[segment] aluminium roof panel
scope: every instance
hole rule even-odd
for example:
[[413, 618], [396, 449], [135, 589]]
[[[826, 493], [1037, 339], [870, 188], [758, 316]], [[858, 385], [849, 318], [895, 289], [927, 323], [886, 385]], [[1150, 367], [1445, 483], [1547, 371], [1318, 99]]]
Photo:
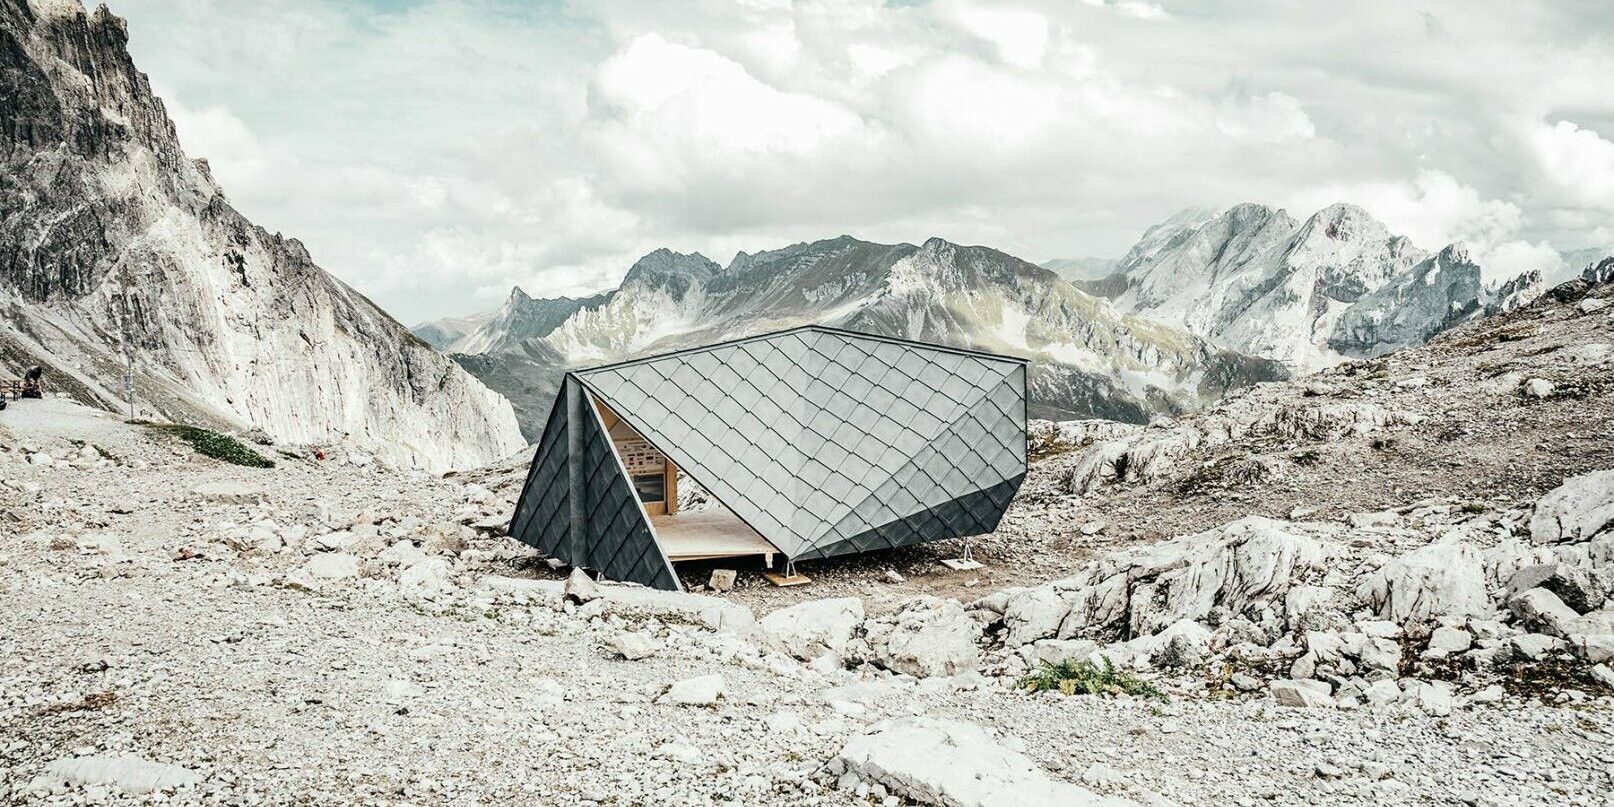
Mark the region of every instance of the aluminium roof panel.
[[[718, 499], [791, 558], [813, 552], [823, 540], [844, 544], [849, 535], [877, 545], [899, 539], [915, 524], [940, 521], [907, 518], [946, 495], [966, 496], [1024, 474], [1024, 361], [1017, 359], [813, 326], [577, 372], [577, 378]], [[931, 464], [950, 462], [952, 455], [969, 467], [966, 473], [908, 473], [903, 478], [924, 480], [890, 490], [891, 479], [922, 456]], [[950, 456], [933, 447], [967, 416], [969, 438], [1018, 444], [961, 448], [957, 435], [949, 442]], [[940, 487], [940, 477], [965, 485], [951, 490]], [[909, 525], [905, 529], [875, 529], [895, 521]]]

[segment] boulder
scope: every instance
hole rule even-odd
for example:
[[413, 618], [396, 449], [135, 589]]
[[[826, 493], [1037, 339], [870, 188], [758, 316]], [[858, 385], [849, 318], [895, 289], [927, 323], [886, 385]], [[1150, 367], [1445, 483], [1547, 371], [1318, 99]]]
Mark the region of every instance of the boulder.
[[474, 536], [474, 531], [468, 527], [450, 522], [434, 522], [423, 527], [415, 538], [424, 552], [435, 554], [457, 556], [467, 548], [469, 539]]
[[760, 620], [761, 629], [782, 645], [787, 652], [801, 660], [810, 661], [828, 653], [843, 655], [856, 630], [864, 622], [864, 610], [860, 598], [850, 597], [805, 602], [769, 613]]
[[1411, 691], [1411, 703], [1426, 714], [1433, 716], [1445, 716], [1451, 713], [1453, 706], [1453, 696], [1450, 684], [1442, 681], [1419, 682]]
[[1352, 654], [1360, 663], [1360, 668], [1366, 673], [1398, 673], [1402, 656], [1401, 646], [1395, 640], [1365, 636]]
[[1072, 664], [1089, 659], [1098, 649], [1098, 644], [1089, 640], [1070, 640], [1044, 639], [1036, 642], [1029, 647], [1028, 658], [1032, 664], [1047, 663], [1053, 665]]
[[617, 654], [630, 661], [640, 660], [653, 654], [656, 649], [655, 639], [649, 634], [641, 631], [619, 633], [606, 643]]
[[377, 560], [386, 565], [407, 568], [427, 559], [427, 552], [414, 542], [406, 539], [398, 541], [392, 544], [378, 554]]
[[1169, 670], [1192, 669], [1204, 664], [1207, 649], [1206, 645], [1180, 633], [1168, 640], [1151, 658], [1152, 664], [1158, 668]]
[[966, 722], [926, 717], [906, 717], [877, 724], [870, 733], [851, 738], [827, 766], [829, 774], [884, 787], [890, 793], [922, 804], [955, 807], [1130, 807], [1135, 803], [1118, 797], [1102, 797], [1077, 785], [1053, 779], [1025, 755], [980, 726]]
[[1598, 610], [1580, 617], [1569, 626], [1567, 638], [1574, 651], [1592, 663], [1597, 663], [1614, 659], [1614, 610]]
[[744, 606], [722, 598], [681, 592], [663, 591], [630, 584], [594, 584], [593, 598], [578, 609], [578, 615], [585, 617], [613, 615], [632, 617], [655, 617], [664, 621], [676, 621], [701, 625], [716, 631], [749, 636], [758, 630], [754, 614]]
[[1572, 565], [1562, 562], [1553, 562], [1522, 568], [1510, 578], [1508, 586], [1510, 593], [1517, 593], [1532, 588], [1538, 587], [1554, 593], [1563, 603], [1579, 613], [1586, 613], [1600, 608], [1611, 592], [1609, 575], [1602, 570], [1594, 569], [1584, 565]]
[[[1009, 631], [1005, 642], [1012, 647], [1046, 637], [1071, 638], [1105, 630], [1137, 637], [1149, 637], [1182, 620], [1204, 621], [1214, 608], [1235, 614], [1272, 605], [1280, 612], [1289, 589], [1325, 572], [1328, 561], [1343, 553], [1338, 546], [1311, 537], [1288, 522], [1252, 516], [1215, 529], [1161, 543], [1118, 551], [1092, 562], [1072, 577], [1019, 593], [1010, 598], [1003, 617]], [[1049, 634], [1049, 625], [1066, 610], [1056, 634]]]
[[1567, 479], [1563, 484], [1541, 497], [1537, 502], [1529, 524], [1531, 539], [1538, 544], [1554, 544], [1587, 541], [1614, 528], [1614, 469], [1591, 472]]
[[1442, 658], [1467, 651], [1473, 645], [1473, 637], [1467, 630], [1453, 627], [1439, 627], [1432, 632], [1425, 655], [1432, 658]]
[[1513, 637], [1509, 641], [1509, 645], [1516, 658], [1532, 661], [1540, 661], [1559, 648], [1565, 643], [1555, 637], [1538, 633], [1529, 633]]
[[1314, 680], [1300, 680], [1278, 679], [1269, 683], [1269, 689], [1279, 705], [1300, 708], [1332, 708], [1336, 705], [1330, 694], [1330, 688], [1327, 683]]
[[1491, 610], [1481, 553], [1472, 545], [1463, 541], [1448, 541], [1422, 547], [1393, 559], [1364, 579], [1357, 592], [1379, 618], [1407, 626], [1427, 625], [1443, 617], [1487, 616]]
[[1362, 692], [1362, 698], [1369, 706], [1382, 706], [1398, 702], [1401, 698], [1403, 693], [1394, 680], [1383, 679], [1370, 683]]
[[584, 604], [599, 598], [599, 587], [586, 571], [579, 567], [572, 570], [565, 581], [564, 596], [567, 600], [580, 604]]
[[1062, 623], [1071, 610], [1071, 605], [1054, 586], [1041, 586], [1022, 590], [1010, 596], [1003, 612], [1003, 620], [1006, 628], [1005, 643], [1011, 647], [1021, 646], [1038, 640], [1057, 636]]
[[1510, 599], [1509, 608], [1525, 627], [1555, 636], [1568, 636], [1581, 616], [1560, 600], [1558, 596], [1543, 588], [1531, 588]]
[[980, 627], [965, 611], [959, 601], [926, 596], [907, 600], [893, 613], [868, 619], [864, 625], [865, 637], [856, 645], [852, 653], [891, 671], [922, 677], [956, 675], [974, 670], [980, 665], [980, 652], [976, 643], [980, 637]]
[[669, 688], [659, 699], [660, 703], [689, 706], [712, 706], [726, 693], [726, 685], [723, 678], [716, 674], [709, 674], [679, 681], [673, 684]]
[[737, 571], [730, 569], [714, 569], [709, 578], [708, 587], [715, 592], [727, 592], [733, 589], [737, 578]]
[[1614, 690], [1614, 670], [1605, 664], [1598, 664], [1591, 669], [1591, 677], [1605, 688], [1610, 690]]

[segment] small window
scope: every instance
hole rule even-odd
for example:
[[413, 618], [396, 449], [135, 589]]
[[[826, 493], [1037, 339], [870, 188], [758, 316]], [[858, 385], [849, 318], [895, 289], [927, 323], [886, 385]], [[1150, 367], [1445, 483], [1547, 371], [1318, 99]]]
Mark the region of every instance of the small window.
[[642, 474], [632, 476], [632, 482], [635, 490], [642, 503], [661, 503], [665, 501], [665, 475], [661, 473], [654, 474]]

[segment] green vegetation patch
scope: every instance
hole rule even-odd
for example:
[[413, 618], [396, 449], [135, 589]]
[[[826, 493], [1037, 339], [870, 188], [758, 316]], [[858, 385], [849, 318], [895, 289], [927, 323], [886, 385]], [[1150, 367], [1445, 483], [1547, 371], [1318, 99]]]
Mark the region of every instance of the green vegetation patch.
[[1151, 683], [1126, 672], [1117, 670], [1109, 658], [1104, 655], [1101, 666], [1085, 660], [1055, 664], [1046, 661], [1040, 662], [1038, 669], [1018, 680], [1018, 686], [1028, 692], [1057, 691], [1064, 695], [1131, 695], [1160, 700], [1166, 700], [1164, 693]]
[[199, 453], [226, 462], [246, 467], [263, 468], [274, 467], [274, 462], [262, 456], [233, 437], [197, 427], [180, 424], [165, 424], [135, 421], [140, 425], [174, 435], [188, 443]]

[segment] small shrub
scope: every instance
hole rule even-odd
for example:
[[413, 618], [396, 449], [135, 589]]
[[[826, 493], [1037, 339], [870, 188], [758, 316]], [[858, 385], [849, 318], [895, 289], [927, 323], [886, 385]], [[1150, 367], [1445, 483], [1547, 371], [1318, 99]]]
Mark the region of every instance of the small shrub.
[[189, 444], [199, 453], [226, 462], [246, 467], [263, 468], [274, 467], [274, 462], [265, 458], [232, 437], [197, 427], [180, 424], [142, 423], [150, 428], [175, 435]]
[[1055, 664], [1044, 661], [1040, 663], [1038, 670], [1021, 678], [1017, 686], [1028, 692], [1057, 691], [1064, 695], [1118, 695], [1123, 694], [1165, 700], [1164, 694], [1153, 684], [1124, 671], [1117, 670], [1106, 655], [1101, 666], [1085, 660]]

